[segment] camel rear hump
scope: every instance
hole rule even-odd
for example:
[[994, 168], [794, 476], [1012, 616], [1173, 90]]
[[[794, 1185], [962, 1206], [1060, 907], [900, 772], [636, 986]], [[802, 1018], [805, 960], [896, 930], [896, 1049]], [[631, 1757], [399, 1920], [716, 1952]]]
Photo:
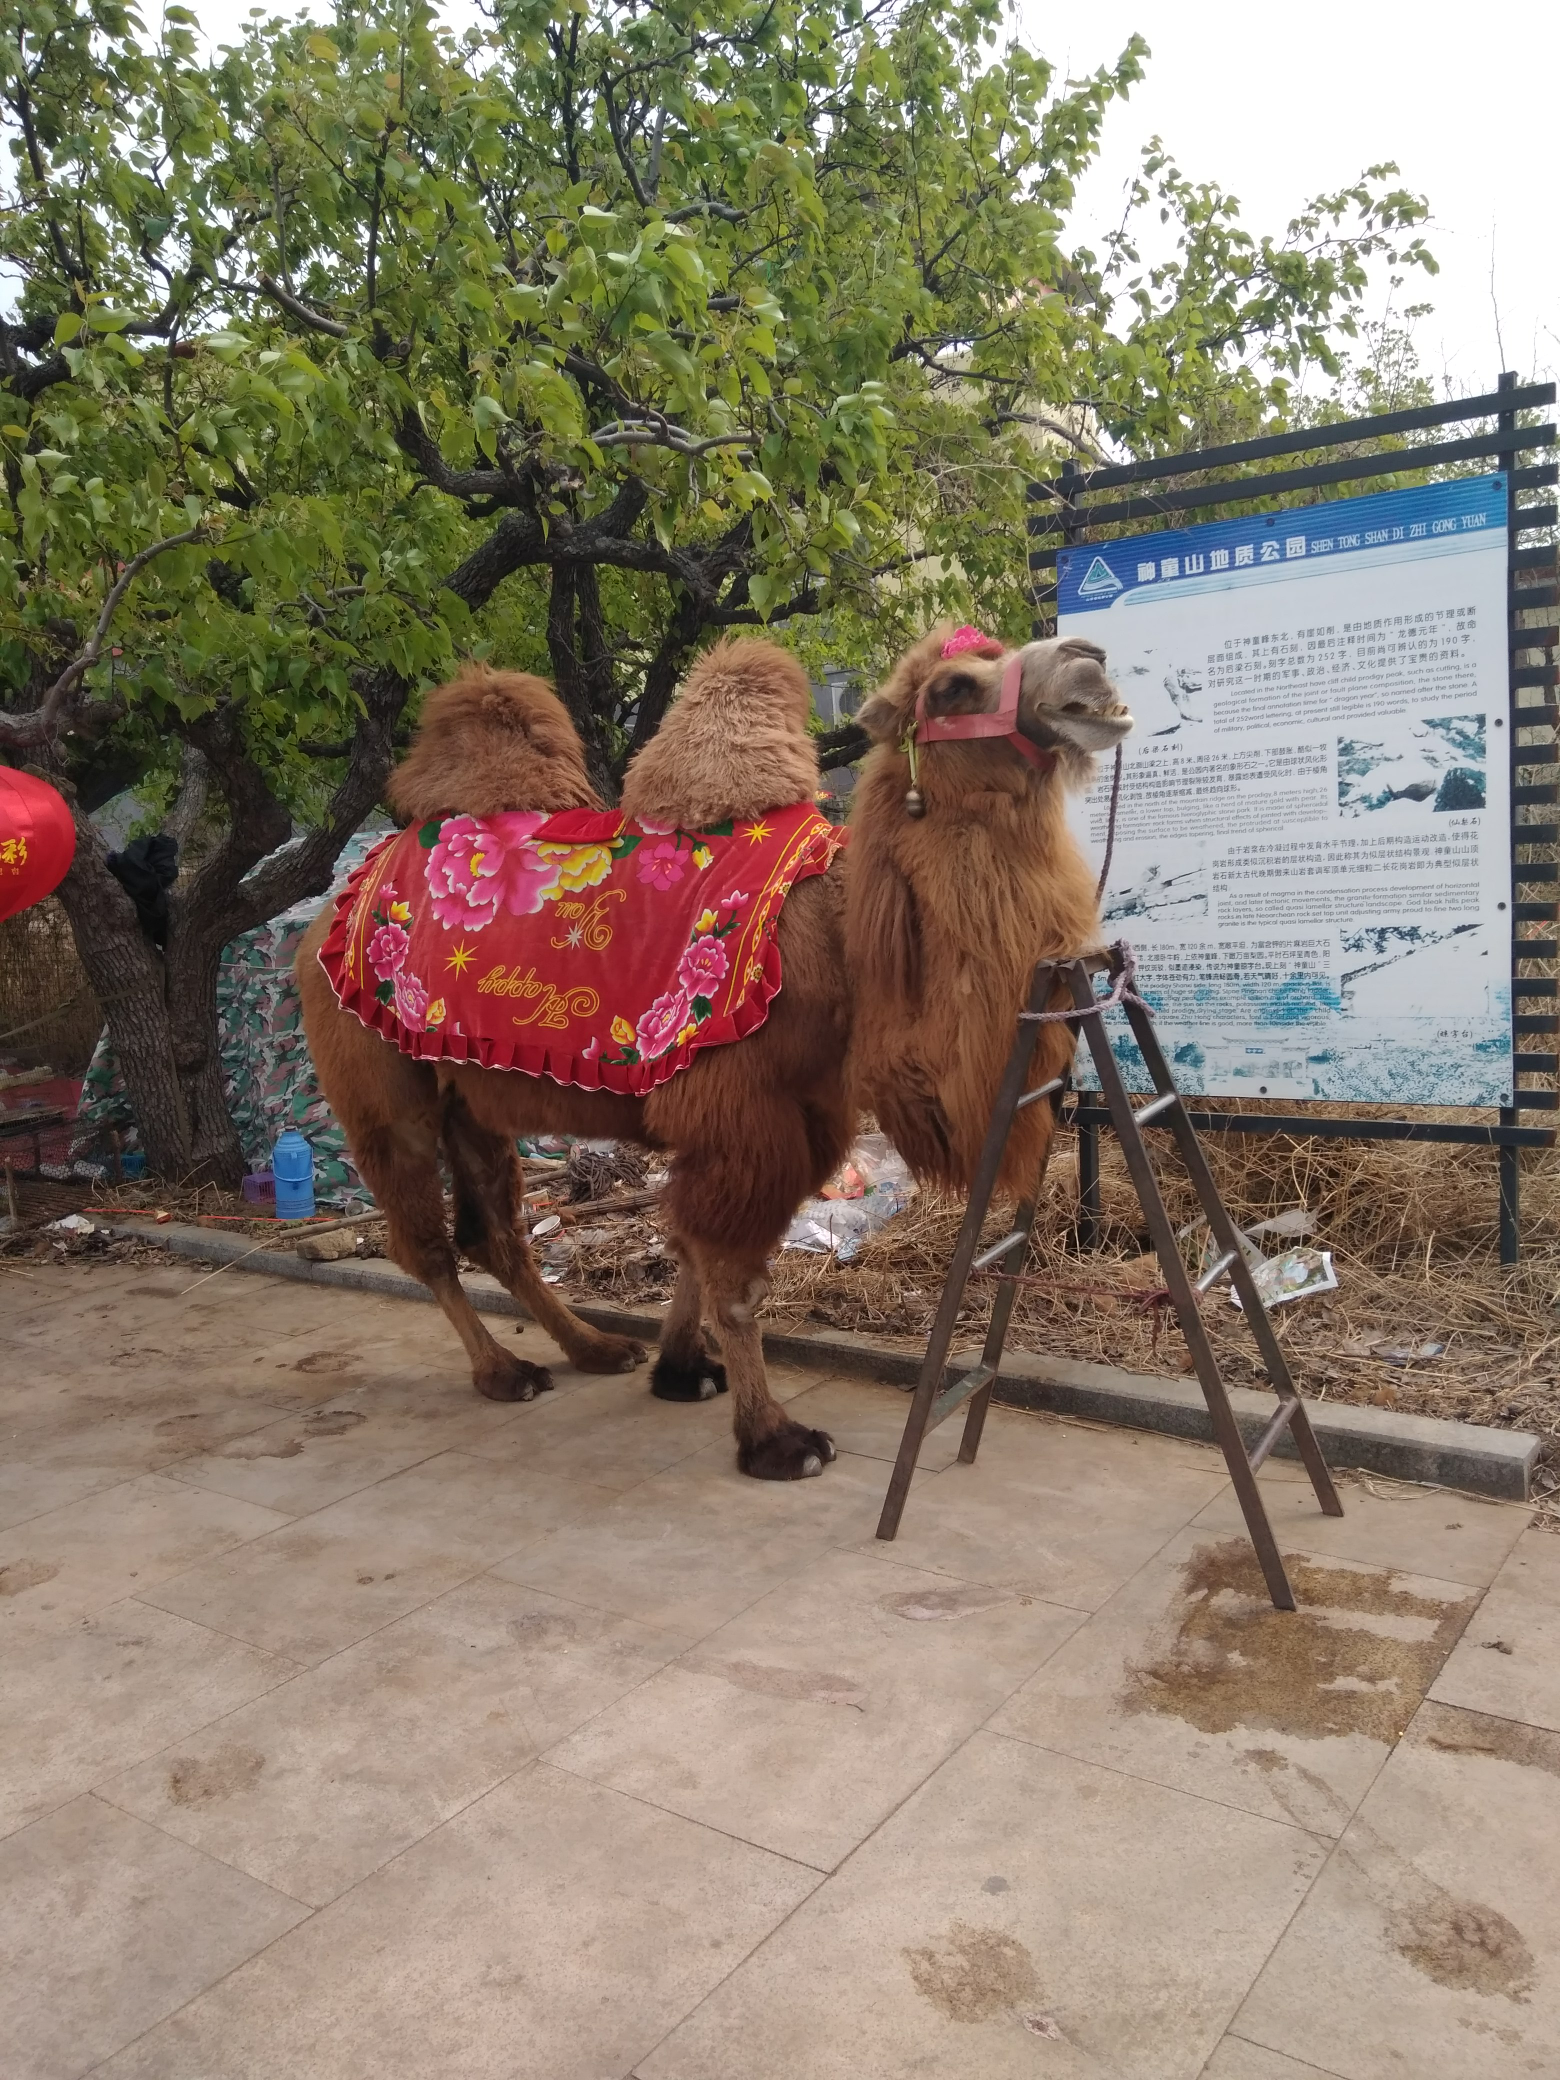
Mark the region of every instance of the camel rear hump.
[[697, 660], [655, 737], [638, 753], [626, 771], [621, 806], [634, 819], [689, 829], [707, 829], [731, 819], [755, 819], [768, 810], [814, 799], [820, 784], [817, 756], [809, 729], [812, 700], [808, 676], [792, 654], [763, 640], [723, 638]]

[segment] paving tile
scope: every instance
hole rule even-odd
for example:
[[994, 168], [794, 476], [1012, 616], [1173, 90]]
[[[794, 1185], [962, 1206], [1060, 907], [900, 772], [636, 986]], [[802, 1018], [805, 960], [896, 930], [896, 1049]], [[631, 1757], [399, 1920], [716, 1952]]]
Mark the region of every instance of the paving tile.
[[984, 1442], [975, 1466], [950, 1465], [910, 1498], [896, 1541], [886, 1544], [869, 1535], [860, 1550], [975, 1581], [1010, 1587], [1082, 1609], [1096, 1609], [1227, 1483], [1222, 1460], [1212, 1450], [1134, 1433], [1087, 1428], [1014, 1415]]
[[1560, 1731], [1560, 1537], [1531, 1529], [1520, 1538], [1430, 1693], [1439, 1701]]
[[97, 2080], [272, 2080], [287, 2074], [318, 2080], [465, 2080], [618, 2080], [812, 1888], [815, 1873], [542, 1765], [525, 1770], [350, 1892], [103, 2067]]
[[[896, 1459], [910, 1407], [910, 1395], [896, 1386], [856, 1379], [827, 1379], [800, 1397], [790, 1411], [795, 1419], [829, 1431], [839, 1449], [890, 1462]], [[931, 1432], [923, 1442], [918, 1464], [923, 1470], [936, 1471], [956, 1460], [963, 1424], [962, 1413]], [[1006, 1412], [993, 1409], [988, 1416], [986, 1440], [993, 1441], [1008, 1419]]]
[[1336, 2080], [1336, 2076], [1326, 2075], [1322, 2069], [1228, 2035], [1218, 2047], [1204, 2070], [1201, 2080], [1315, 2080], [1320, 2073], [1324, 2080]]
[[822, 1869], [833, 1868], [1083, 1621], [1078, 1612], [845, 1553], [832, 1553], [811, 1564], [549, 1753], [558, 1765]]
[[[1322, 1516], [1308, 1481], [1275, 1479], [1262, 1482], [1265, 1505], [1280, 1547], [1413, 1572], [1427, 1577], [1484, 1588], [1492, 1581], [1531, 1519], [1531, 1512], [1521, 1506], [1490, 1502], [1452, 1491], [1392, 1486], [1373, 1493], [1357, 1480], [1338, 1484], [1345, 1513], [1340, 1519]], [[1225, 1535], [1244, 1533], [1244, 1522], [1232, 1489], [1226, 1487], [1196, 1519], [1197, 1528]]]
[[5, 1295], [7, 1335], [24, 1335], [41, 1326], [45, 1330], [64, 1313], [103, 1308], [111, 1297], [145, 1276], [141, 1267], [67, 1260], [57, 1264], [7, 1262], [0, 1274], [0, 1291]]
[[184, 1840], [311, 1904], [321, 1905], [402, 1851], [663, 1665], [677, 1644], [641, 1626], [484, 1576], [414, 1613], [102, 1787], [100, 1794]]
[[494, 1572], [572, 1600], [622, 1613], [695, 1642], [830, 1548], [868, 1536], [880, 1512], [885, 1481], [882, 1463], [843, 1453], [817, 1478], [788, 1482], [760, 1482], [737, 1473], [729, 1437], [619, 1496], [611, 1507], [585, 1524], [567, 1528], [501, 1562]]
[[911, 2072], [952, 2080], [1030, 2080], [1038, 2073], [1075, 2080], [1190, 2080], [1200, 2072], [1245, 1987], [1287, 1922], [1322, 1860], [1323, 1848], [1302, 1831], [978, 1732], [779, 1931], [634, 2070], [649, 2080], [897, 2080]]
[[209, 1494], [152, 1473], [79, 1500], [0, 1534], [0, 1642], [13, 1648], [22, 1641], [61, 1628], [127, 1596], [141, 1596], [193, 1565], [257, 1538], [287, 1521], [281, 1514], [232, 1498]]
[[[570, 1389], [526, 1403], [515, 1422], [486, 1442], [468, 1448], [541, 1474], [552, 1472], [622, 1491], [731, 1437], [730, 1396], [702, 1403], [680, 1404], [659, 1400], [649, 1392], [647, 1372], [609, 1377], [558, 1373], [559, 1384]], [[804, 1392], [816, 1375], [800, 1374], [771, 1380], [777, 1399], [786, 1400]]]
[[95, 1617], [7, 1654], [0, 1689], [0, 1835], [11, 1831], [182, 1736], [249, 1701], [297, 1672], [295, 1665], [132, 1599], [122, 1600]]
[[1476, 1591], [1353, 1564], [1285, 1555], [1299, 1610], [1274, 1611], [1249, 1541], [1190, 1531], [1179, 1535], [1092, 1617], [998, 1712], [992, 1726], [1016, 1737], [1331, 1835], [1339, 1835], [1417, 1707], [1476, 1605]]
[[1560, 1734], [1427, 1702], [1385, 1768], [1233, 2021], [1237, 2034], [1351, 2080], [1401, 2074], [1458, 2080], [1560, 2075], [1560, 1890], [1555, 1883], [1556, 1844], [1560, 1841]]
[[111, 1391], [101, 1392], [67, 1376], [13, 1399], [0, 1449], [46, 1474], [101, 1485], [147, 1473], [162, 1471], [195, 1454], [249, 1433], [278, 1419], [286, 1410], [262, 1399], [251, 1382], [229, 1384], [176, 1368], [154, 1379], [132, 1384], [121, 1380]]
[[[334, 1361], [340, 1372], [365, 1380], [398, 1378], [479, 1400], [471, 1381], [470, 1363], [453, 1329], [435, 1305], [336, 1293], [338, 1312], [331, 1323], [290, 1346], [301, 1353], [306, 1345], [314, 1347], [316, 1363]], [[500, 1343], [533, 1363], [550, 1367], [558, 1378], [569, 1369], [560, 1348], [534, 1324], [511, 1317], [487, 1315], [485, 1324]]]
[[[502, 1556], [533, 1543], [550, 1530], [593, 1517], [610, 1498], [609, 1491], [448, 1451], [346, 1498], [220, 1561], [193, 1569], [154, 1591], [156, 1604], [310, 1666], [480, 1573]], [[183, 1486], [187, 1496], [206, 1492]]]
[[24, 1523], [134, 1476], [123, 1469], [104, 1464], [50, 1468], [7, 1455], [0, 1463], [0, 1531]]
[[175, 1478], [299, 1516], [314, 1512], [451, 1448], [481, 1449], [503, 1434], [519, 1419], [519, 1407], [484, 1400], [465, 1381], [460, 1392], [374, 1381], [336, 1392], [317, 1405], [289, 1414], [173, 1468]]
[[305, 1907], [87, 1795], [0, 1842], [0, 1946], [8, 1965], [0, 1980], [0, 2037], [7, 2080], [75, 2080], [305, 1918]]

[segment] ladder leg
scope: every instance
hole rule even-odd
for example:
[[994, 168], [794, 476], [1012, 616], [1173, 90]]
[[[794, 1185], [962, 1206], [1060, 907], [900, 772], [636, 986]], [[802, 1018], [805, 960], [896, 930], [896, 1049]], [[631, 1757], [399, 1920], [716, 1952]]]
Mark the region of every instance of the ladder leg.
[[1009, 1322], [1017, 1294], [1016, 1276], [1022, 1272], [1028, 1253], [1029, 1242], [1054, 1148], [1064, 1088], [1051, 1099], [1052, 1127], [1033, 1190], [1017, 1209], [1015, 1226], [1024, 1239], [1014, 1244], [1002, 1263], [1002, 1271], [1015, 1275], [1000, 1284], [982, 1353], [981, 1364], [990, 1368], [991, 1381], [970, 1399], [958, 1456], [961, 1463], [974, 1464], [1001, 1364]]
[[[879, 1539], [892, 1540], [896, 1535], [934, 1401], [942, 1379], [969, 1273], [1038, 1039], [1039, 1028], [1031, 1022], [1019, 1023], [974, 1178], [954, 1255], [948, 1271], [876, 1533]], [[1055, 964], [1047, 961], [1034, 970], [1027, 1008], [1044, 1009], [1052, 988]]]
[[[1234, 1253], [1229, 1272], [1270, 1381], [1280, 1399], [1300, 1399], [1268, 1311], [1257, 1292], [1234, 1220], [1225, 1206], [1205, 1154], [1181, 1107], [1174, 1107], [1166, 1118], [1185, 1168], [1196, 1191], [1219, 1251]], [[1290, 1431], [1324, 1515], [1343, 1516], [1343, 1506], [1302, 1403], [1291, 1418]], [[1158, 1089], [1173, 1086], [1151, 1018], [1139, 1006], [1126, 1005], [1130, 1026]]]
[[[1001, 1362], [1009, 1321], [1016, 1298], [1017, 1286], [1011, 1277], [1000, 1284], [982, 1353], [982, 1364], [991, 1368], [992, 1379], [970, 1399], [958, 1456], [961, 1463], [974, 1464]], [[1014, 1229], [1022, 1231], [1022, 1241], [1016, 1241], [1002, 1262], [1002, 1271], [1014, 1274], [1021, 1272], [1027, 1255], [1031, 1232], [1050, 1159], [1049, 1144], [1033, 1193], [1018, 1206]]]
[[1080, 1252], [1098, 1248], [1103, 1216], [1100, 1167], [1100, 1143], [1098, 1126], [1092, 1123], [1079, 1123], [1077, 1127], [1078, 1145], [1078, 1188], [1077, 1240]]
[[[1294, 1610], [1295, 1600], [1239, 1430], [1176, 1238], [1101, 1018], [1097, 1014], [1081, 1021], [1129, 1170], [1147, 1221], [1165, 1282], [1204, 1391], [1216, 1438], [1222, 1450], [1274, 1607]], [[1092, 985], [1080, 968], [1070, 976], [1075, 1000], [1082, 1009], [1093, 1000]]]

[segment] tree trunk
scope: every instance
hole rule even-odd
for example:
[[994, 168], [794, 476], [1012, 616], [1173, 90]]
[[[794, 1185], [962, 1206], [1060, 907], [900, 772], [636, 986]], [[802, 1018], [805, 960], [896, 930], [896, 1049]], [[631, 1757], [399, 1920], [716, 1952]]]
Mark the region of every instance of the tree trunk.
[[619, 788], [608, 721], [613, 706], [611, 660], [605, 645], [596, 568], [588, 564], [558, 563], [552, 570], [547, 634], [555, 684], [582, 740], [589, 778], [604, 802], [616, 802]]
[[189, 946], [169, 948], [178, 957], [170, 963], [168, 1005], [174, 1060], [189, 1122], [191, 1181], [238, 1191], [246, 1168], [244, 1153], [226, 1104], [220, 1053], [217, 989], [223, 945], [197, 950]]
[[141, 931], [132, 902], [106, 866], [107, 848], [92, 821], [73, 803], [78, 842], [74, 860], [58, 892], [71, 924], [79, 956], [103, 1011], [151, 1172], [171, 1181], [183, 1180], [191, 1168], [191, 1127], [186, 1099], [175, 1064], [174, 1038], [167, 1008], [164, 958]]

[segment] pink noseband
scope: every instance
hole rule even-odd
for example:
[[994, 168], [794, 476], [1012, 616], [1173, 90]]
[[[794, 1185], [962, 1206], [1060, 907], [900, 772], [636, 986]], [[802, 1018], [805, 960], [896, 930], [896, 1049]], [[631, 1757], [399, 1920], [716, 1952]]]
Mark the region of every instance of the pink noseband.
[[[1014, 652], [1003, 671], [999, 706], [994, 712], [935, 717], [927, 715], [924, 687], [917, 700], [915, 738], [918, 745], [963, 740], [999, 738], [1007, 740], [1037, 771], [1050, 771], [1056, 763], [1056, 753], [1039, 748], [1018, 727], [1018, 707], [1022, 669], [1022, 652]], [[963, 627], [942, 646], [944, 659], [972, 649], [987, 658], [1002, 655], [1000, 646], [973, 628]]]

